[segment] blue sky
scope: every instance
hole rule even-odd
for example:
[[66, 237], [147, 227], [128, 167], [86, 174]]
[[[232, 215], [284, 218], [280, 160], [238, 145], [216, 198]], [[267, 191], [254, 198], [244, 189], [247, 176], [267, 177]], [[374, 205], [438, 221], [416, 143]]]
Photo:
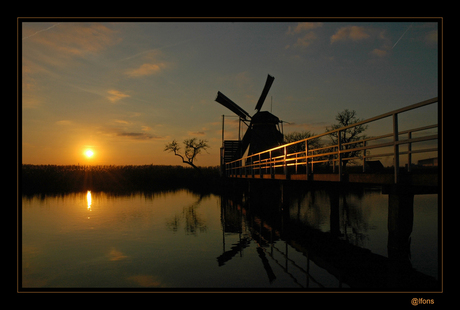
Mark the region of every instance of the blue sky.
[[[389, 22], [348, 20], [342, 22], [298, 20], [259, 22], [241, 20], [210, 22], [189, 20], [180, 22], [162, 21], [106, 21], [82, 22], [71, 20], [60, 22], [46, 22], [39, 19], [24, 23], [19, 35], [22, 46], [22, 153], [24, 164], [180, 164], [179, 159], [163, 151], [164, 145], [174, 139], [180, 141], [193, 137], [208, 140], [211, 148], [198, 159], [197, 165], [219, 165], [222, 114], [233, 114], [214, 100], [219, 90], [252, 115], [268, 74], [273, 75], [275, 79], [262, 110], [270, 110], [281, 119], [290, 123], [284, 126], [285, 133], [304, 130], [321, 133], [334, 122], [335, 115], [346, 108], [356, 110], [360, 118], [367, 118], [438, 96], [438, 20], [394, 20]], [[237, 118], [227, 118], [226, 138], [237, 136]], [[428, 109], [416, 118], [436, 118], [436, 110]], [[88, 147], [96, 153], [89, 159], [82, 155]]]

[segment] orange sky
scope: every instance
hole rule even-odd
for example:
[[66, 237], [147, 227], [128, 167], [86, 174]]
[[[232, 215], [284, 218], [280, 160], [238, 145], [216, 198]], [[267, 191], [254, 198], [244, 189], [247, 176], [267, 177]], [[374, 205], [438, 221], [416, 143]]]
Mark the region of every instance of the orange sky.
[[[235, 21], [203, 22], [126, 22], [114, 20], [82, 22], [78, 20], [38, 21], [20, 20], [20, 40], [22, 91], [20, 101], [22, 112], [22, 163], [27, 164], [101, 164], [106, 165], [181, 164], [179, 158], [163, 151], [165, 144], [175, 139], [179, 141], [193, 137], [207, 140], [212, 148], [198, 157], [197, 165], [218, 165], [221, 142], [222, 115], [234, 115], [215, 101], [217, 91], [221, 91], [252, 115], [268, 74], [274, 76], [275, 80], [263, 107], [288, 123], [283, 127], [285, 132], [308, 130], [319, 134], [324, 132], [325, 127], [335, 122], [335, 115], [346, 108], [356, 110], [359, 118], [367, 118], [414, 103], [438, 96], [438, 69], [437, 20], [393, 21], [389, 22], [346, 20], [342, 22], [298, 20], [258, 22]], [[236, 138], [238, 131], [237, 118], [226, 117], [226, 138]], [[83, 153], [90, 148], [95, 154], [89, 158]], [[421, 118], [435, 118], [431, 111]]]

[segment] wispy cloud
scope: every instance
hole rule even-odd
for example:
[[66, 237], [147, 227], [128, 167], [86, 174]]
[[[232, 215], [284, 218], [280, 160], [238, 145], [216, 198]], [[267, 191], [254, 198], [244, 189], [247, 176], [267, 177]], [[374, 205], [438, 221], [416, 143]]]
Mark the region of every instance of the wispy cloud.
[[190, 136], [203, 136], [207, 134], [203, 131], [189, 131], [188, 134]]
[[144, 63], [139, 67], [135, 69], [129, 70], [125, 73], [130, 77], [139, 77], [146, 76], [158, 73], [164, 69], [165, 67], [166, 69], [166, 64], [162, 63]]
[[106, 93], [110, 94], [106, 97], [113, 103], [116, 102], [124, 98], [129, 97], [131, 96], [116, 90], [110, 90]]
[[24, 40], [26, 39], [34, 36], [41, 32], [43, 32], [51, 29], [55, 27], [60, 24], [62, 23], [58, 23], [56, 24], [55, 24], [45, 29], [40, 30], [34, 33], [23, 38], [21, 39]]
[[143, 63], [138, 67], [126, 71], [125, 74], [132, 78], [147, 76], [159, 73], [169, 66], [165, 61], [159, 60], [164, 57], [163, 53], [155, 48], [155, 50], [151, 50], [144, 52], [142, 52], [132, 57], [143, 55], [142, 59]]
[[44, 35], [36, 36], [36, 34], [55, 27], [56, 25], [40, 31], [39, 31], [25, 38], [33, 37], [34, 43], [37, 43], [49, 49], [47, 53], [55, 51], [55, 57], [60, 57], [85, 56], [89, 53], [96, 53], [101, 51], [112, 45], [119, 43], [122, 39], [117, 36], [117, 32], [101, 24], [70, 23], [60, 27], [59, 31], [48, 32]]
[[160, 136], [151, 135], [144, 132], [120, 132], [122, 133], [118, 133], [117, 136], [122, 137], [126, 137], [138, 140], [143, 140], [158, 139], [162, 139], [162, 137]]
[[130, 123], [128, 121], [115, 119], [114, 122], [120, 124], [125, 124], [126, 125]]
[[142, 55], [149, 54], [157, 54], [161, 52], [161, 50], [167, 48], [183, 44], [196, 39], [197, 38], [191, 38], [171, 44], [166, 45], [152, 49], [136, 53], [136, 54], [129, 56], [119, 60], [120, 61], [124, 61], [132, 59], [138, 57]]
[[413, 23], [412, 23], [401, 36], [392, 47], [391, 49], [395, 49], [394, 48], [399, 42], [411, 27], [412, 27]]

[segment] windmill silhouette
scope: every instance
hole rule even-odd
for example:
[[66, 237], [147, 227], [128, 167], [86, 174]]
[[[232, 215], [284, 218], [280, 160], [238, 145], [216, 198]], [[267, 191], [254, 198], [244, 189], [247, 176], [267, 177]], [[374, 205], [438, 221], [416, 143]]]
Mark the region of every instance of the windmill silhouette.
[[250, 155], [258, 153], [282, 144], [283, 140], [283, 135], [279, 129], [280, 119], [268, 111], [260, 111], [264, 103], [275, 77], [268, 75], [265, 85], [258, 101], [255, 107], [256, 112], [252, 117], [243, 109], [219, 91], [215, 100], [227, 108], [240, 117], [240, 118], [248, 127], [241, 141], [234, 143], [234, 141], [224, 141], [223, 163], [241, 158], [246, 152]]

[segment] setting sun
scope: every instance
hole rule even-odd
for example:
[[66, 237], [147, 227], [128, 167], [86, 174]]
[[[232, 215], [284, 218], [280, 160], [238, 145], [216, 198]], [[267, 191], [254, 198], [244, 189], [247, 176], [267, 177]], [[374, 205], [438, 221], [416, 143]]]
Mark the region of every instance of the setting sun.
[[94, 152], [90, 149], [89, 149], [84, 152], [84, 153], [86, 157], [91, 158], [94, 154]]

